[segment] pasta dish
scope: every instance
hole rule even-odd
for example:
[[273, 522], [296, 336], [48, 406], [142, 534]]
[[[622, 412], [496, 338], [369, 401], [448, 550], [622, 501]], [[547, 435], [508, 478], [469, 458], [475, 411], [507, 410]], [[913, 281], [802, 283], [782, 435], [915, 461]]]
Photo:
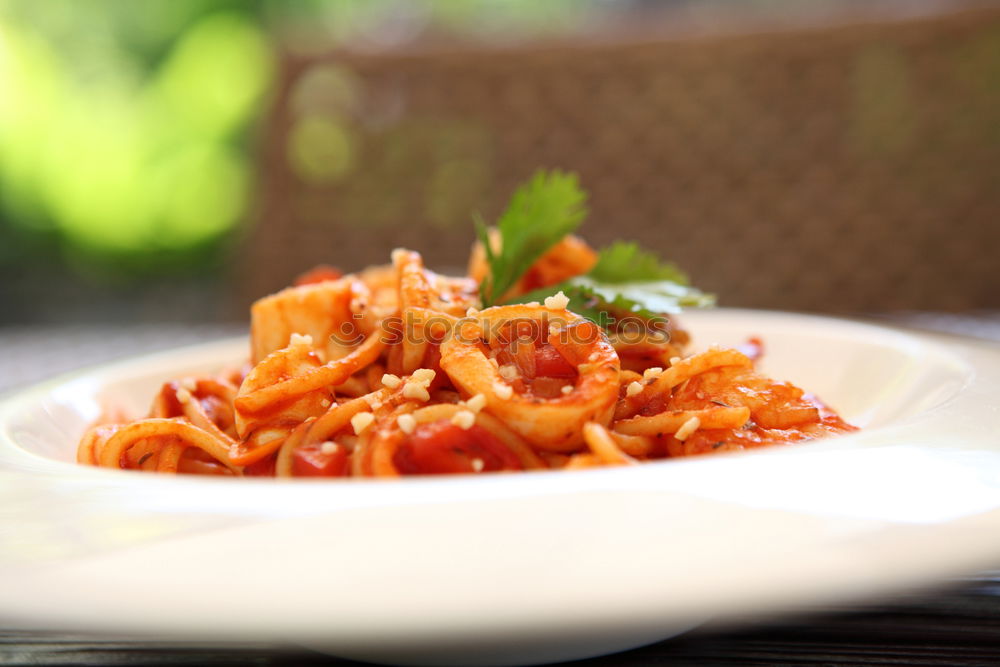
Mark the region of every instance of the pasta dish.
[[711, 297], [690, 286], [679, 269], [630, 243], [617, 243], [598, 252], [573, 233], [585, 214], [585, 197], [571, 174], [542, 171], [518, 190], [494, 228], [481, 223], [466, 276], [445, 276], [429, 270], [417, 251], [395, 249], [389, 264], [346, 275], [324, 266], [305, 274], [293, 286], [255, 302], [251, 310], [249, 364], [214, 375], [171, 379], [154, 395], [149, 413], [139, 420], [111, 412], [86, 432], [78, 446], [78, 462], [110, 468], [190, 474], [295, 477], [385, 477], [448, 473], [482, 473], [635, 464], [653, 460], [805, 441], [855, 430], [816, 397], [791, 384], [770, 379], [754, 369], [764, 346], [753, 338], [738, 349], [693, 350], [675, 315], [685, 308], [710, 306]]

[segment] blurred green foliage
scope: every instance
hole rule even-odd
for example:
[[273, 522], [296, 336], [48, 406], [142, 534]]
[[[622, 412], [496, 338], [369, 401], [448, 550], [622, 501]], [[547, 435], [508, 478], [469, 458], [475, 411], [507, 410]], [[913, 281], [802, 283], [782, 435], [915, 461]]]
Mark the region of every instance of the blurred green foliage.
[[109, 0], [38, 2], [5, 1], [0, 6], [0, 200], [9, 225], [52, 235], [78, 254], [156, 269], [158, 258], [172, 260], [188, 251], [215, 242], [244, 215], [251, 174], [245, 155], [246, 132], [272, 79], [272, 49], [256, 17], [261, 3], [212, 0], [147, 0], [141, 3]]
[[[477, 37], [485, 31], [529, 36], [538, 30], [567, 29], [575, 12], [572, 0], [512, 0], [500, 3], [475, 0], [0, 0], [0, 233], [18, 242], [0, 243], [0, 265], [25, 261], [31, 246], [47, 245], [71, 263], [125, 274], [150, 273], [202, 264], [247, 216], [253, 188], [252, 127], [264, 109], [275, 66], [278, 43], [290, 50], [319, 49], [353, 41], [382, 46], [409, 39], [422, 31], [462, 27]], [[338, 124], [317, 119], [297, 127], [286, 155], [296, 170], [319, 182], [334, 181], [353, 166], [353, 140]], [[325, 94], [336, 96], [337, 86], [324, 85]]]

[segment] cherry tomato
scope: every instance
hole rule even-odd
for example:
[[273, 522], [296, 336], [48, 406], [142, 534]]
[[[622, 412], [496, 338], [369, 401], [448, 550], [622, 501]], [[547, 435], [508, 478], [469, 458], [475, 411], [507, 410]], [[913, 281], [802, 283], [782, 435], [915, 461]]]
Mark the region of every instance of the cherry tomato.
[[294, 450], [292, 458], [292, 475], [298, 477], [337, 477], [346, 476], [347, 472], [348, 454], [345, 446], [339, 445], [331, 452], [323, 452], [323, 443], [311, 443], [299, 447]]
[[523, 469], [519, 459], [498, 439], [487, 430], [477, 425], [465, 430], [447, 420], [421, 425], [401, 444], [394, 457], [394, 464], [401, 474], [441, 474]]

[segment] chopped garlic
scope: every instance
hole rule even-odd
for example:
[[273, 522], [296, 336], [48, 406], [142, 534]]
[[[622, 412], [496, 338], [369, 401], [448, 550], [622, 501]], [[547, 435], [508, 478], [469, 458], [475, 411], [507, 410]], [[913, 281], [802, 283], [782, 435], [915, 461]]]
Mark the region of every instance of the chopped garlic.
[[574, 389], [574, 386], [572, 385], [564, 385], [561, 389], [561, 393], [565, 395], [571, 394]]
[[512, 381], [518, 378], [519, 375], [516, 366], [508, 364], [499, 367], [498, 371], [501, 377], [508, 381]]
[[678, 356], [674, 356], [669, 359], [671, 366], [675, 365], [683, 360], [682, 359], [682, 358]]
[[451, 423], [465, 430], [471, 429], [475, 422], [475, 414], [468, 410], [460, 410], [450, 419]]
[[330, 441], [326, 441], [321, 444], [320, 449], [321, 453], [325, 455], [332, 455], [338, 451], [339, 447], [337, 443]]
[[426, 368], [421, 368], [414, 371], [411, 375], [411, 381], [415, 381], [422, 384], [429, 385], [434, 380], [436, 373], [434, 370]]
[[289, 346], [304, 345], [308, 346], [312, 346], [313, 340], [310, 335], [303, 335], [296, 333], [292, 333], [289, 340]]
[[479, 458], [475, 458], [470, 461], [472, 467], [475, 472], [482, 472], [485, 466], [485, 464], [483, 460]]
[[550, 309], [565, 310], [569, 304], [569, 299], [561, 290], [556, 294], [546, 298], [544, 302], [545, 307]]
[[428, 401], [430, 396], [426, 386], [417, 382], [408, 381], [404, 385], [402, 393], [404, 398], [422, 401]]
[[382, 375], [381, 381], [384, 386], [388, 388], [393, 389], [399, 387], [402, 382], [401, 378], [393, 374], [387, 374]]
[[328, 399], [324, 398], [325, 399], [321, 399], [320, 403], [322, 407], [326, 408], [330, 407], [331, 403], [332, 402]]
[[646, 369], [643, 373], [643, 378], [648, 380], [654, 378], [658, 377], [662, 374], [664, 369], [660, 367], [652, 367]]
[[372, 409], [372, 410], [376, 410], [381, 407], [383, 404], [378, 395], [379, 394], [373, 393], [372, 394], [368, 394], [363, 397]]
[[637, 395], [641, 393], [643, 389], [643, 385], [637, 381], [633, 381], [627, 386], [626, 393], [626, 397], [632, 397]]
[[403, 414], [398, 416], [396, 420], [397, 424], [401, 431], [408, 434], [412, 433], [416, 426], [416, 420], [411, 414]]
[[478, 412], [484, 408], [486, 404], [486, 395], [479, 393], [468, 399], [465, 403], [466, 407], [474, 412]]
[[504, 399], [510, 399], [513, 394], [513, 388], [509, 385], [497, 382], [493, 386], [494, 392], [499, 398]]
[[701, 424], [699, 417], [692, 417], [686, 421], [674, 435], [677, 439], [682, 441], [686, 439], [696, 431], [697, 431]]
[[356, 435], [359, 435], [374, 422], [375, 418], [371, 412], [360, 412], [352, 417], [350, 421]]

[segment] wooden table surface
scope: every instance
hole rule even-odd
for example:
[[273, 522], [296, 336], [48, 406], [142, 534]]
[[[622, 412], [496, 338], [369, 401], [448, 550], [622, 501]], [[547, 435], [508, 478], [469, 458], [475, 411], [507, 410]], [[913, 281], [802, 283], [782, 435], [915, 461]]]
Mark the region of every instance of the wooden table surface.
[[[837, 609], [779, 620], [732, 622], [723, 627], [709, 624], [685, 635], [633, 651], [567, 664], [593, 667], [611, 665], [668, 665], [675, 667], [710, 665], [891, 665], [981, 667], [1000, 665], [1000, 570], [946, 583], [936, 590], [902, 595], [854, 609]], [[0, 665], [256, 665], [269, 666], [358, 664], [292, 646], [258, 645], [186, 645], [130, 638], [110, 638], [60, 634], [49, 631], [0, 631]], [[87, 327], [0, 327], [0, 349], [7, 352], [0, 360], [0, 390], [9, 389], [82, 364], [88, 365], [143, 351], [160, 349], [241, 332], [238, 326], [137, 325], [111, 328], [99, 325]], [[991, 312], [960, 316], [928, 313], [907, 313], [879, 317], [890, 322], [1000, 341], [1000, 313]]]

